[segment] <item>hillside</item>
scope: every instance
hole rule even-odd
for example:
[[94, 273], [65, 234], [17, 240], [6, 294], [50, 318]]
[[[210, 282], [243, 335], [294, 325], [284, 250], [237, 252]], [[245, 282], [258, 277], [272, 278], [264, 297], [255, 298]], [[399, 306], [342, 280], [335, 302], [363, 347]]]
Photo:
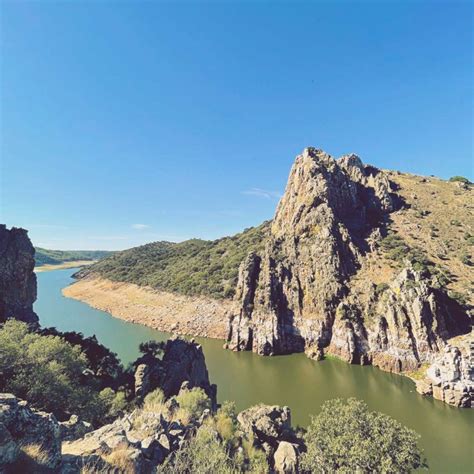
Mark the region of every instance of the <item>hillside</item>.
[[94, 274], [113, 281], [131, 283], [156, 289], [174, 292], [190, 296], [202, 295], [217, 298], [231, 298], [234, 294], [237, 281], [239, 265], [249, 252], [262, 250], [269, 223], [264, 223], [258, 227], [246, 229], [241, 234], [212, 241], [193, 239], [179, 243], [163, 242], [155, 242], [117, 253], [80, 271], [79, 276]]
[[81, 250], [51, 250], [38, 247], [35, 247], [35, 262], [36, 266], [49, 265], [55, 265], [67, 262], [76, 261], [87, 261], [98, 260], [110, 255], [113, 252], [99, 250], [95, 251]]

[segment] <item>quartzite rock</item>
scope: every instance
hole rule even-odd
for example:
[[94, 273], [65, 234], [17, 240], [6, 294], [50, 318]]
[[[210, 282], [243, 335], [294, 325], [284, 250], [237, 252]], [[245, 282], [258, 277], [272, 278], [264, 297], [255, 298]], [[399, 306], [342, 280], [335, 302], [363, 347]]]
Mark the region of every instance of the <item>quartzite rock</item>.
[[431, 362], [451, 337], [469, 331], [469, 319], [464, 309], [440, 290], [432, 288], [425, 276], [411, 268], [410, 264], [393, 279], [382, 294], [376, 294], [375, 284], [367, 282], [370, 298], [362, 303], [352, 291], [351, 281], [366, 256], [377, 249], [388, 214], [398, 208], [401, 200], [395, 193], [386, 172], [364, 165], [354, 153], [335, 160], [321, 150], [307, 148], [296, 160], [290, 174], [285, 193], [277, 208], [265, 249], [261, 254], [252, 253], [241, 263], [233, 310], [229, 314], [227, 347], [233, 350], [251, 350], [259, 354], [266, 355], [305, 351], [311, 358], [320, 359], [324, 352], [336, 355], [351, 363], [373, 364], [390, 371], [414, 370], [422, 363]]
[[18, 228], [7, 229], [5, 225], [0, 224], [0, 324], [7, 319], [12, 318], [31, 323], [37, 323], [38, 318], [33, 309], [33, 304], [37, 296], [36, 276], [34, 272], [35, 261], [34, 258], [34, 248], [27, 234], [26, 230]]
[[20, 400], [13, 395], [12, 394], [0, 394], [0, 425], [3, 425], [9, 433], [14, 442], [19, 445], [40, 445], [45, 457], [42, 467], [53, 469], [58, 467], [61, 461], [61, 442], [59, 425], [55, 417], [51, 414], [33, 410], [28, 406], [26, 402]]

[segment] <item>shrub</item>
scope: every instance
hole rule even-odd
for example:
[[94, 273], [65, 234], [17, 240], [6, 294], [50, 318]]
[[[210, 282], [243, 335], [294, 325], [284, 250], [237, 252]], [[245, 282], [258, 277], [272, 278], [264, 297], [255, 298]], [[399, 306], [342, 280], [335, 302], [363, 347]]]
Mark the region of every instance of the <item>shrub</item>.
[[94, 377], [85, 377], [84, 373], [88, 367], [88, 362], [85, 354], [81, 351], [79, 346], [73, 346], [58, 336], [44, 336], [30, 331], [25, 323], [14, 320], [8, 320], [0, 329], [0, 391], [10, 392], [21, 398], [30, 402], [33, 407], [53, 413], [61, 420], [67, 419], [72, 414], [78, 414], [81, 418], [96, 423], [103, 421], [111, 409], [106, 400], [99, 395], [100, 386]]
[[462, 176], [454, 176], [449, 179], [450, 182], [461, 182], [467, 184], [472, 184], [470, 180]]
[[195, 437], [190, 440], [179, 450], [172, 455], [168, 457], [163, 465], [159, 466], [157, 472], [164, 474], [206, 474], [210, 473], [229, 474], [238, 472], [225, 446], [220, 440], [216, 432], [206, 424], [199, 428]]
[[211, 408], [211, 401], [202, 388], [194, 388], [190, 390], [181, 390], [175, 398], [179, 405], [179, 409], [176, 417], [182, 418], [184, 422], [188, 421], [192, 421], [200, 417], [203, 411]]
[[321, 413], [312, 419], [305, 436], [307, 451], [301, 457], [300, 466], [304, 472], [358, 472], [362, 473], [381, 472], [407, 472], [425, 466], [421, 451], [417, 445], [419, 437], [415, 432], [405, 427], [390, 417], [381, 413], [370, 411], [364, 402], [354, 399], [345, 400], [335, 399], [323, 404]]

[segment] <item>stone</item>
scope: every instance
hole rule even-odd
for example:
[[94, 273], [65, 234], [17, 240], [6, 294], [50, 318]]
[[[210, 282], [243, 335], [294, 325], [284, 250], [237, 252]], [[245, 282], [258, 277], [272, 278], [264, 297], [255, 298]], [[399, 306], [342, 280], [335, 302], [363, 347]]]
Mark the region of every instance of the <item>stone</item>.
[[63, 441], [71, 441], [83, 437], [87, 433], [93, 430], [93, 428], [91, 424], [85, 421], [80, 420], [77, 415], [71, 415], [70, 420], [63, 422], [59, 422], [60, 436]]
[[294, 445], [290, 443], [285, 441], [281, 441], [278, 445], [278, 447], [274, 455], [274, 470], [279, 474], [296, 474], [298, 471], [298, 455], [297, 450]]
[[10, 433], [3, 423], [0, 423], [0, 470], [4, 466], [15, 462], [18, 457], [19, 453], [19, 448], [18, 444], [14, 441]]
[[39, 318], [33, 310], [33, 305], [37, 296], [37, 289], [36, 276], [34, 272], [35, 261], [34, 257], [35, 251], [25, 229], [15, 228], [7, 229], [4, 224], [0, 224], [0, 323], [12, 318], [29, 323], [37, 324]]
[[[9, 433], [12, 440], [18, 445], [40, 445], [44, 455], [41, 464], [42, 467], [50, 469], [56, 469], [59, 465], [61, 461], [61, 442], [59, 424], [53, 415], [43, 412], [31, 409], [27, 403], [20, 403], [20, 400], [11, 394], [0, 394], [0, 423]], [[5, 440], [7, 435], [4, 430]]]
[[260, 444], [267, 443], [275, 449], [279, 441], [287, 439], [291, 440], [293, 436], [293, 432], [291, 426], [291, 413], [289, 408], [285, 407], [262, 405], [257, 405], [239, 413], [237, 419], [243, 431], [249, 435], [251, 434]]

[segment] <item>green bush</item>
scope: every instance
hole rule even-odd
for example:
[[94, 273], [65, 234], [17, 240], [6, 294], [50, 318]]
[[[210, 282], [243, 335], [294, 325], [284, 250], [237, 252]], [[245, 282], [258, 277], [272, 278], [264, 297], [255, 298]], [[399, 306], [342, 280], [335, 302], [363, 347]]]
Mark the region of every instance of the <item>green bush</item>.
[[354, 399], [345, 400], [335, 399], [323, 404], [321, 413], [312, 419], [305, 436], [307, 451], [301, 457], [300, 465], [303, 471], [308, 473], [325, 472], [357, 472], [361, 473], [384, 472], [409, 472], [425, 465], [422, 454], [417, 444], [419, 437], [415, 432], [405, 427], [390, 417], [384, 414], [370, 411], [364, 402]]
[[202, 388], [197, 388], [197, 387], [190, 390], [181, 390], [175, 398], [178, 403], [182, 416], [183, 414], [190, 422], [200, 417], [203, 411], [211, 408], [211, 401]]
[[449, 179], [450, 182], [461, 182], [467, 184], [472, 184], [469, 179], [466, 178], [462, 176], [454, 176]]
[[96, 424], [106, 420], [108, 416], [124, 402], [123, 395], [112, 395], [112, 390], [106, 392], [101, 396], [99, 392], [101, 388], [95, 377], [84, 376], [85, 370], [89, 369], [87, 357], [78, 346], [72, 345], [60, 337], [51, 335], [46, 336], [30, 331], [26, 323], [15, 320], [8, 320], [0, 329], [0, 391], [9, 392], [29, 402], [34, 407], [54, 414], [61, 420], [67, 419], [72, 414], [77, 414], [82, 418]]

